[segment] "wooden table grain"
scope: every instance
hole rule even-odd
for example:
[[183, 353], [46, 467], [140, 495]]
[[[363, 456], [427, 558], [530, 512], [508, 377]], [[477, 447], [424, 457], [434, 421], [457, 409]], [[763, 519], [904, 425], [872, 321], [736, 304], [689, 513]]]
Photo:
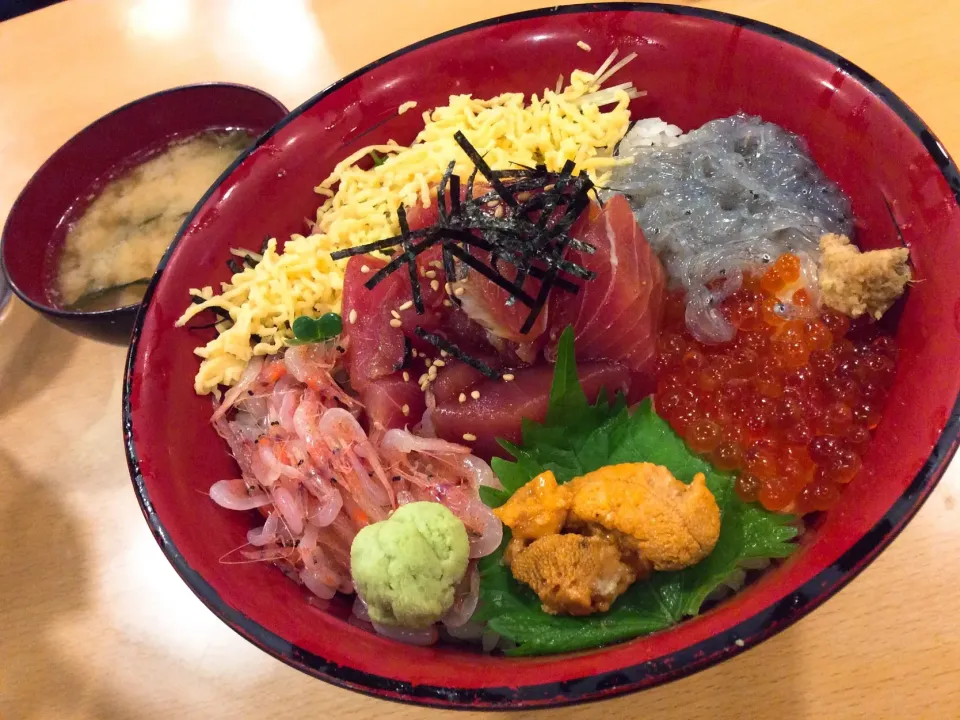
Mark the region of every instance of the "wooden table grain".
[[[49, 324], [16, 300], [0, 315], [0, 716], [5, 720], [44, 718], [87, 720], [195, 718], [423, 718], [442, 714], [365, 698], [309, 678], [268, 657], [216, 620], [178, 579], [147, 531], [130, 485], [121, 445], [120, 404], [124, 349], [82, 340]], [[545, 0], [487, 0], [475, 3], [435, 0], [115, 0], [73, 0], [0, 25], [0, 220], [40, 163], [79, 128], [115, 107], [150, 92], [184, 83], [221, 80], [251, 84], [274, 94], [291, 107], [360, 65], [422, 37], [479, 19], [538, 5]], [[695, 676], [631, 697], [549, 712], [552, 718], [630, 717], [645, 718], [960, 718], [960, 513], [960, 465], [954, 465], [914, 521], [866, 572], [810, 617], [751, 651]], [[867, 69], [897, 92], [933, 127], [949, 150], [960, 151], [960, 77], [955, 70], [956, 27], [960, 26], [960, 4], [954, 0], [708, 0], [696, 4], [768, 21], [822, 43]], [[519, 718], [544, 718], [546, 711], [515, 714]]]

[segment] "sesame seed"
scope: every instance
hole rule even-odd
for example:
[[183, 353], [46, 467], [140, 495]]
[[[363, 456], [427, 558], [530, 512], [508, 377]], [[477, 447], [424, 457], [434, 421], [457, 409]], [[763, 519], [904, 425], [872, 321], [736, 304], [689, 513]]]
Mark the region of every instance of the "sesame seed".
[[349, 314], [349, 320], [350, 324], [355, 324], [355, 323], [357, 319], [357, 313], [356, 309], [352, 309]]
[[402, 324], [401, 320], [397, 319], [391, 319], [389, 325], [390, 323], [390, 326], [395, 328], [399, 328], [403, 325]]
[[452, 286], [450, 282], [446, 282], [444, 286], [445, 291], [448, 295], [453, 293]]
[[509, 382], [515, 379], [515, 375], [511, 373], [507, 373], [502, 376], [502, 378], [505, 382]]
[[418, 357], [418, 351], [414, 348], [412, 349], [411, 350], [411, 354], [414, 358]]
[[436, 367], [432, 365], [429, 369], [427, 374], [429, 379], [432, 380], [436, 379], [437, 375], [438, 372]]
[[446, 307], [451, 307], [453, 306], [453, 302], [448, 299], [444, 299], [442, 304]]
[[413, 301], [409, 300], [401, 304], [398, 309], [401, 311], [404, 311], [410, 309], [413, 305]]
[[363, 264], [360, 269], [362, 273], [368, 273], [370, 270], [369, 265]]
[[409, 372], [407, 371], [403, 371], [403, 379], [405, 382], [409, 382], [410, 378]]
[[495, 217], [500, 218], [504, 217], [504, 210], [502, 205], [498, 205], [495, 210], [494, 213]]
[[477, 390], [475, 390], [471, 392], [471, 398], [475, 399], [475, 400], [480, 398], [481, 396], [480, 392]]
[[448, 357], [449, 355], [449, 353], [447, 351], [443, 350], [441, 350], [440, 355], [441, 353], [441, 357]]
[[442, 268], [442, 262], [438, 260], [433, 260], [428, 263], [429, 266], [439, 269]]
[[476, 441], [477, 437], [474, 434], [470, 433], [466, 433], [462, 436], [464, 441], [471, 442]]
[[400, 320], [401, 318], [399, 312], [396, 310], [391, 310], [391, 314], [395, 319]]
[[458, 399], [460, 403], [464, 403], [466, 400], [466, 396], [464, 393], [460, 393]]
[[427, 373], [423, 373], [418, 380], [419, 385], [423, 385], [428, 382], [429, 379]]
[[401, 409], [402, 412], [404, 416], [408, 416], [410, 412], [410, 408], [408, 404], [404, 404]]
[[444, 367], [446, 363], [442, 359], [438, 359], [433, 361], [433, 365], [437, 367]]
[[424, 273], [425, 277], [429, 278], [431, 279], [436, 278], [436, 271], [434, 270], [429, 270]]
[[738, 638], [735, 640], [735, 644], [737, 647], [741, 647], [741, 648], [745, 646], [745, 642], [742, 638]]
[[440, 285], [438, 280], [433, 279], [435, 280], [431, 280], [430, 285], [431, 289], [435, 292], [439, 290]]
[[458, 297], [462, 296], [465, 292], [465, 288], [461, 287], [459, 287], [455, 289], [454, 295]]

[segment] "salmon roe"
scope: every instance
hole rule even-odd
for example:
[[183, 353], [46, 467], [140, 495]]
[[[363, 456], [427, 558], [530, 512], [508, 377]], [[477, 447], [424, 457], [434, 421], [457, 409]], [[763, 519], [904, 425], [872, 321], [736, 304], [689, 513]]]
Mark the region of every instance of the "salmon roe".
[[[736, 491], [747, 502], [757, 501], [770, 510], [804, 513], [828, 509], [839, 498], [840, 489], [856, 475], [893, 381], [897, 356], [896, 342], [872, 324], [852, 328], [848, 317], [826, 308], [817, 312], [806, 289], [791, 290], [800, 281], [800, 261], [790, 253], [779, 258], [763, 274], [746, 275], [741, 289], [726, 300], [721, 309], [737, 331], [732, 342], [707, 346], [695, 340], [685, 328], [683, 294], [674, 294], [668, 299], [663, 331], [658, 345], [656, 408], [693, 451], [709, 459], [719, 469], [737, 472]], [[806, 308], [802, 318], [784, 313], [784, 296], [796, 307]]]

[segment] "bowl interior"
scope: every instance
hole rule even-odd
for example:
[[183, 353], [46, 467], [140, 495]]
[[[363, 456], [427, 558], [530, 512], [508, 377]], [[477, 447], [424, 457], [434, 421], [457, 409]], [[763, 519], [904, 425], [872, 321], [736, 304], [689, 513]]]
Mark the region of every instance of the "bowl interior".
[[59, 305], [54, 287], [58, 259], [69, 224], [80, 216], [95, 195], [107, 181], [165, 147], [170, 141], [213, 129], [238, 128], [259, 136], [288, 112], [277, 100], [255, 89], [237, 85], [217, 83], [173, 88], [142, 98], [109, 113], [78, 133], [49, 158], [31, 179], [13, 206], [3, 231], [2, 259], [13, 288], [26, 301], [38, 309], [53, 311], [62, 316], [108, 314], [116, 310], [78, 313], [65, 310]]
[[[804, 41], [755, 23], [690, 9], [614, 6], [528, 13], [413, 47], [344, 80], [295, 111], [214, 190], [193, 217], [152, 291], [131, 351], [126, 399], [129, 455], [144, 510], [168, 556], [202, 599], [235, 629], [290, 664], [343, 685], [383, 696], [437, 704], [493, 706], [560, 703], [635, 689], [677, 677], [732, 654], [795, 620], [842, 585], [888, 541], [926, 496], [953, 447], [954, 426], [933, 450], [951, 418], [960, 383], [960, 286], [954, 281], [960, 271], [960, 214], [954, 194], [955, 171], [942, 149], [905, 107], [861, 71]], [[688, 130], [714, 118], [746, 110], [805, 136], [817, 161], [852, 199], [859, 243], [869, 249], [897, 245], [898, 226], [911, 250], [919, 282], [910, 290], [897, 331], [903, 357], [888, 407], [862, 471], [820, 525], [801, 539], [802, 550], [739, 595], [675, 629], [602, 650], [559, 657], [520, 659], [492, 657], [449, 647], [415, 648], [396, 645], [343, 622], [349, 606], [335, 600], [327, 612], [308, 603], [302, 590], [268, 565], [224, 565], [219, 558], [242, 543], [253, 517], [221, 510], [201, 495], [217, 479], [235, 477], [235, 466], [208, 422], [211, 400], [194, 396], [191, 382], [198, 363], [190, 351], [209, 336], [172, 327], [188, 301], [187, 289], [228, 279], [227, 248], [256, 248], [265, 234], [281, 238], [304, 229], [320, 202], [312, 190], [337, 162], [364, 145], [388, 140], [411, 141], [422, 122], [416, 112], [396, 116], [399, 104], [415, 99], [419, 111], [443, 104], [455, 92], [487, 97], [507, 91], [540, 92], [575, 68], [594, 70], [612, 49], [639, 55], [616, 79], [649, 91], [633, 105], [633, 117], [659, 116]], [[589, 54], [577, 47], [580, 39], [594, 48]]]

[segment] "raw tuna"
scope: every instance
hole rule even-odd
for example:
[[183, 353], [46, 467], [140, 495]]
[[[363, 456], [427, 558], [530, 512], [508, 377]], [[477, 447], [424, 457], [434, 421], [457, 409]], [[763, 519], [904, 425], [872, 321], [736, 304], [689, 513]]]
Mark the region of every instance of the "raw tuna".
[[583, 283], [578, 295], [556, 292], [551, 293], [550, 344], [547, 349], [549, 357], [555, 352], [555, 344], [565, 327], [572, 324], [575, 334], [577, 359], [606, 359], [621, 363], [635, 373], [646, 373], [654, 356], [663, 302], [664, 273], [659, 260], [646, 240], [625, 198], [615, 194], [600, 211], [593, 205], [586, 220], [578, 226], [576, 237], [594, 246], [597, 252], [591, 254], [570, 250], [566, 257], [596, 273], [596, 278]]
[[[469, 398], [463, 404], [455, 397], [437, 405], [432, 415], [437, 433], [442, 439], [469, 445], [478, 456], [485, 458], [505, 453], [495, 441], [499, 437], [519, 444], [522, 418], [543, 422], [546, 414], [554, 369], [552, 365], [542, 364], [537, 366], [514, 371], [515, 379], [509, 382], [502, 380], [486, 380], [472, 387], [480, 392], [480, 399]], [[586, 394], [591, 403], [595, 400], [601, 388], [606, 387], [611, 395], [618, 391], [628, 392], [630, 379], [629, 371], [622, 365], [606, 362], [585, 362], [578, 365], [578, 374]], [[464, 434], [476, 436], [476, 440], [464, 440]]]
[[[414, 330], [418, 325], [431, 332], [444, 325], [443, 288], [434, 289], [425, 273], [431, 269], [442, 277], [442, 272], [429, 264], [440, 259], [440, 251], [437, 247], [418, 256], [418, 270], [425, 313], [421, 315], [412, 307], [400, 310], [412, 297], [410, 280], [406, 267], [396, 270], [369, 291], [364, 284], [387, 262], [371, 256], [355, 256], [349, 260], [345, 271], [342, 310], [348, 342], [346, 365], [353, 386], [361, 391], [367, 383], [400, 370], [406, 359], [407, 346], [425, 348], [424, 343], [416, 337]], [[400, 326], [394, 327], [395, 313], [400, 316]]]
[[[415, 380], [404, 381], [400, 372], [368, 382], [360, 393], [360, 397], [365, 409], [369, 430], [372, 434], [394, 428], [412, 427], [419, 423], [425, 409], [425, 397]], [[405, 405], [408, 413], [402, 412]]]
[[[439, 372], [436, 380], [432, 383], [431, 388], [437, 403], [441, 404], [451, 401], [456, 401], [461, 393], [468, 393], [475, 386], [483, 382], [487, 379], [481, 372], [470, 365], [460, 361], [448, 359], [444, 368]], [[496, 355], [488, 356], [475, 356], [493, 369], [497, 370], [502, 366], [499, 359]]]

